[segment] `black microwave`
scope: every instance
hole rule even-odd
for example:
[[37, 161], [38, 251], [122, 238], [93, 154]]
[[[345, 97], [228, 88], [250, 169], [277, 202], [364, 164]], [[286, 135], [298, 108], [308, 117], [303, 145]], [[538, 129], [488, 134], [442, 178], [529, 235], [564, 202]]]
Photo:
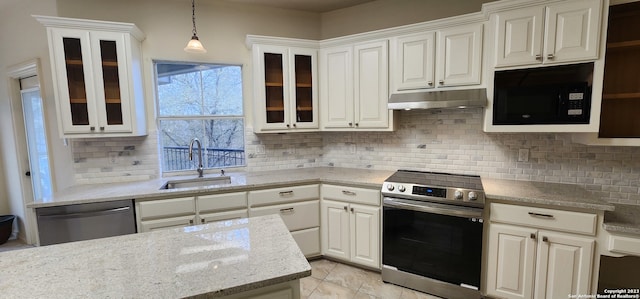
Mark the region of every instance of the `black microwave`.
[[493, 125], [521, 125], [544, 124], [588, 124], [590, 119], [593, 63], [579, 64], [516, 70], [496, 71], [494, 79], [493, 120]]

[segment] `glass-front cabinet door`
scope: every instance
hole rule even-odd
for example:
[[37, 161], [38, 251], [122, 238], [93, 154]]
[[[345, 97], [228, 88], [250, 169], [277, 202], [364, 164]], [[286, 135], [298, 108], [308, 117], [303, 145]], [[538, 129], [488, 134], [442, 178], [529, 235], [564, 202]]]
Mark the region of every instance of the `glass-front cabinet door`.
[[313, 49], [292, 48], [288, 47], [259, 45], [254, 54], [259, 61], [256, 65], [261, 66], [257, 71], [257, 84], [259, 88], [256, 92], [256, 115], [255, 132], [284, 132], [299, 129], [318, 129], [317, 102], [317, 80], [315, 75], [317, 66], [317, 51]]
[[129, 108], [129, 102], [127, 76], [127, 68], [125, 56], [125, 35], [120, 33], [100, 32], [91, 32], [91, 41], [93, 60], [96, 66], [95, 73], [96, 81], [100, 84], [96, 84], [96, 99], [98, 114], [99, 131], [110, 132], [127, 132], [131, 131]]

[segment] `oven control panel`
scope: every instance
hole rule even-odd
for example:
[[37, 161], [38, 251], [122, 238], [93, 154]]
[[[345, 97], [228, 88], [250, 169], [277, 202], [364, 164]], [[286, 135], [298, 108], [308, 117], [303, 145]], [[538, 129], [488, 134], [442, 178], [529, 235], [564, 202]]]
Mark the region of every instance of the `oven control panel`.
[[484, 202], [484, 192], [480, 190], [460, 188], [431, 186], [407, 183], [385, 182], [382, 189], [382, 193], [384, 196], [397, 197], [402, 197], [421, 200], [420, 199], [428, 200], [431, 199], [437, 199], [438, 201], [447, 200], [463, 202], [483, 204]]

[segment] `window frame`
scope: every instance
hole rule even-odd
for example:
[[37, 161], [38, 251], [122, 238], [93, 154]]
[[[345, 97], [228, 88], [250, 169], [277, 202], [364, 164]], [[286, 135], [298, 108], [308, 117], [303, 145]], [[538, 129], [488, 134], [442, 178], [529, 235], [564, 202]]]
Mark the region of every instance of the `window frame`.
[[[219, 63], [211, 62], [183, 61], [162, 60], [152, 60], [153, 74], [155, 114], [155, 120], [157, 135], [156, 140], [157, 144], [159, 168], [162, 175], [176, 175], [189, 174], [196, 170], [194, 169], [168, 170], [164, 169], [165, 160], [162, 139], [162, 135], [160, 121], [165, 120], [173, 121], [178, 120], [192, 121], [191, 120], [203, 121], [210, 120], [223, 120], [240, 119], [242, 122], [242, 130], [243, 164], [225, 167], [206, 167], [209, 165], [204, 165], [204, 169], [205, 173], [218, 169], [241, 169], [247, 167], [246, 136], [246, 116], [244, 104], [245, 100], [244, 95], [244, 66], [240, 64]], [[159, 77], [157, 68], [158, 64], [190, 64], [228, 66], [240, 67], [240, 71], [242, 98], [241, 104], [242, 110], [242, 114], [238, 115], [209, 115], [173, 116], [162, 116], [160, 113], [160, 100], [158, 86]], [[200, 140], [203, 144], [202, 148], [207, 149], [204, 140]], [[203, 165], [204, 163], [205, 157], [203, 157]], [[194, 156], [194, 163], [196, 159]]]

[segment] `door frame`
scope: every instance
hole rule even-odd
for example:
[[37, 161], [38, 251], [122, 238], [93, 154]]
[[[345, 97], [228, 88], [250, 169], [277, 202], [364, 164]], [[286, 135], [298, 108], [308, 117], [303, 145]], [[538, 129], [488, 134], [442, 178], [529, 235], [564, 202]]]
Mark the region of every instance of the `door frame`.
[[[20, 79], [34, 75], [38, 76], [41, 97], [45, 94], [43, 80], [41, 64], [39, 59], [36, 58], [7, 68], [8, 81], [8, 86], [10, 97], [9, 103], [12, 112], [13, 138], [18, 168], [7, 172], [5, 175], [19, 177], [21, 205], [17, 207], [10, 202], [10, 206], [12, 213], [17, 214], [19, 230], [18, 238], [23, 240], [28, 244], [38, 244], [37, 225], [35, 214], [35, 209], [26, 206], [33, 201], [33, 192], [31, 178], [25, 176], [24, 172], [30, 168], [28, 154], [22, 155], [18, 153], [28, 153], [28, 148], [26, 138], [25, 123], [22, 104], [22, 97], [20, 89]], [[55, 190], [55, 178], [51, 158], [48, 162], [51, 170], [51, 180], [52, 186]], [[47, 113], [43, 114], [45, 123], [49, 123], [47, 117]], [[49, 138], [47, 138], [47, 144], [50, 153], [51, 147]]]

